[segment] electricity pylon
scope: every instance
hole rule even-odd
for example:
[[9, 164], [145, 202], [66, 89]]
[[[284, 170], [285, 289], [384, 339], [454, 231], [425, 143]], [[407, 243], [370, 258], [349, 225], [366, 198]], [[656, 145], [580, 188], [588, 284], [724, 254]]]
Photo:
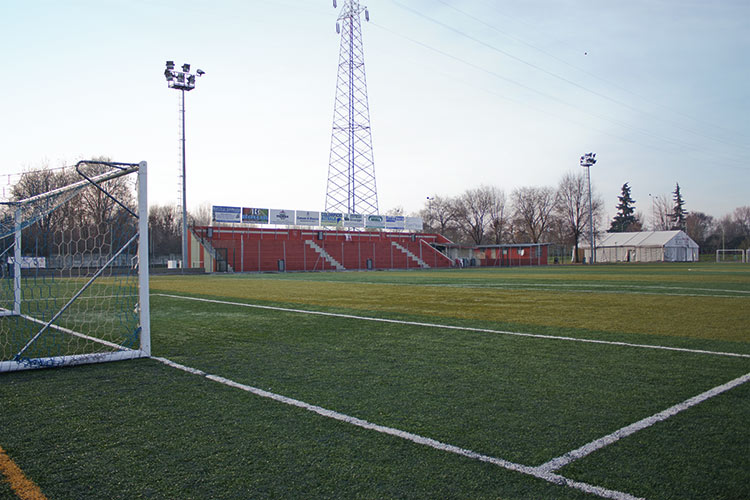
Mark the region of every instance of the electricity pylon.
[[359, 0], [344, 0], [336, 26], [337, 32], [341, 35], [339, 62], [333, 122], [325, 211], [364, 214], [378, 214], [378, 206], [366, 81], [360, 16], [364, 11], [365, 17], [369, 22], [369, 13], [366, 7], [360, 5]]

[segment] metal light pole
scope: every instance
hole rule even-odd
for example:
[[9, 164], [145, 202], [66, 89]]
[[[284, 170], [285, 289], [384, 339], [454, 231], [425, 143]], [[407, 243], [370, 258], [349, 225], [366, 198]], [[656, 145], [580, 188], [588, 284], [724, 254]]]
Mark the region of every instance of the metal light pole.
[[658, 225], [658, 221], [656, 213], [655, 204], [655, 199], [651, 193], [649, 193], [649, 197], [651, 198], [652, 202], [652, 212], [653, 226], [652, 230], [655, 231], [659, 230]]
[[592, 166], [596, 163], [596, 153], [585, 153], [580, 159], [581, 166], [587, 169], [588, 184], [589, 204], [590, 226], [590, 241], [591, 255], [589, 263], [592, 264], [595, 262], [595, 245], [594, 240], [593, 219], [592, 198], [591, 191], [590, 168]]
[[432, 223], [433, 219], [432, 214], [432, 201], [434, 197], [427, 196], [426, 198], [428, 201], [428, 209], [429, 225], [431, 231], [432, 229]]
[[[195, 83], [196, 75], [190, 73], [190, 63], [183, 64], [181, 70], [175, 70], [175, 65], [173, 61], [167, 61], [164, 73], [169, 88], [176, 89], [181, 91], [181, 123], [182, 127], [181, 134], [182, 164], [182, 184], [181, 188], [182, 218], [182, 268], [185, 269], [189, 267], [188, 258], [188, 243], [187, 220], [186, 197], [186, 172], [185, 105], [185, 92], [195, 89]], [[205, 72], [199, 68], [196, 72], [197, 76], [201, 77]]]

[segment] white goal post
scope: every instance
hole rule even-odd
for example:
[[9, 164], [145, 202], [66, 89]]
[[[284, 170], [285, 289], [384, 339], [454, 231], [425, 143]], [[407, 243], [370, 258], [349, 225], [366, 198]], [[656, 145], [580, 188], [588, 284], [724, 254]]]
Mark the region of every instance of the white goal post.
[[745, 263], [750, 255], [750, 251], [746, 252], [745, 250], [741, 249], [717, 249], [716, 254], [716, 263], [727, 263], [731, 262], [736, 263]]
[[0, 372], [122, 360], [150, 356], [150, 330], [148, 242], [147, 163], [136, 164], [92, 160], [79, 162], [74, 170], [31, 172], [17, 192], [23, 193], [26, 186], [59, 186], [46, 192], [15, 201], [0, 203]]

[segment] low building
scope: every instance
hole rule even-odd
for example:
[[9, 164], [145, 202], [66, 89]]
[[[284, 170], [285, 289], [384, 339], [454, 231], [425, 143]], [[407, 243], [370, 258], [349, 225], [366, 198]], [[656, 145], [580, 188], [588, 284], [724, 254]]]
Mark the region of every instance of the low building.
[[[693, 262], [699, 260], [699, 247], [684, 231], [678, 230], [670, 231], [654, 231], [607, 233], [600, 234], [596, 241], [596, 255], [595, 262], [600, 263], [625, 262]], [[583, 250], [586, 261], [590, 262], [591, 252], [590, 244], [584, 243], [580, 245]]]
[[481, 266], [502, 267], [533, 266], [548, 265], [548, 243], [520, 244], [470, 245], [448, 244], [439, 248], [455, 263], [456, 267], [470, 267]]

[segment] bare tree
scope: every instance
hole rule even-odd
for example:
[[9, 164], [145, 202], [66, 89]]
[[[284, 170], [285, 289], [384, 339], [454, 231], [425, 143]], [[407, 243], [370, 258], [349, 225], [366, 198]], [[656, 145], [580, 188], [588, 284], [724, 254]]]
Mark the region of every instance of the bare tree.
[[197, 226], [207, 226], [211, 224], [213, 216], [212, 211], [212, 207], [210, 203], [206, 202], [200, 204], [196, 210], [190, 213], [189, 219], [191, 220], [192, 225]]
[[501, 244], [504, 240], [507, 234], [508, 218], [506, 206], [507, 206], [505, 192], [497, 188], [491, 188], [493, 192], [493, 197], [490, 212], [490, 216], [489, 233], [491, 234], [494, 244]]
[[152, 254], [159, 256], [178, 254], [181, 252], [181, 211], [175, 203], [171, 205], [159, 205], [151, 206], [149, 210], [150, 249]]
[[556, 193], [551, 187], [523, 187], [513, 191], [512, 196], [514, 219], [514, 224], [516, 228], [516, 239], [538, 244], [543, 238], [550, 225], [556, 203]]
[[750, 237], [750, 206], [743, 206], [735, 209], [733, 213], [733, 218], [740, 227], [743, 233], [746, 237]]
[[652, 228], [657, 231], [665, 231], [670, 229], [672, 224], [671, 219], [672, 208], [670, 201], [666, 195], [658, 195], [653, 198]]
[[[41, 168], [28, 171], [22, 174], [18, 182], [11, 187], [11, 200], [19, 201], [60, 188], [70, 183], [70, 177], [63, 169], [51, 169], [48, 164], [44, 164]], [[52, 232], [56, 230], [62, 230], [61, 222], [69, 209], [65, 206], [63, 209], [49, 210], [38, 219], [36, 224], [28, 227], [24, 232], [23, 240], [25, 245], [33, 244], [40, 255], [49, 256], [51, 252], [51, 247], [54, 243]], [[13, 218], [13, 214], [9, 212], [9, 216]]]
[[715, 223], [713, 217], [701, 212], [693, 211], [686, 216], [686, 233], [701, 247], [705, 247], [708, 239], [713, 231]]
[[[584, 173], [575, 174], [568, 172], [560, 180], [557, 193], [557, 202], [555, 206], [555, 211], [561, 231], [569, 243], [573, 244], [575, 248], [574, 254], [575, 262], [579, 262], [579, 244], [581, 237], [588, 233], [591, 219], [589, 210], [588, 187]], [[601, 217], [603, 202], [592, 192], [592, 202], [593, 218], [597, 219]]]
[[422, 212], [425, 222], [430, 230], [445, 235], [452, 232], [456, 228], [457, 214], [456, 203], [454, 199], [437, 196], [433, 196], [427, 199], [427, 208]]
[[473, 242], [478, 245], [482, 243], [486, 232], [491, 221], [496, 197], [496, 189], [486, 186], [482, 186], [475, 189], [469, 189], [457, 199], [457, 220], [458, 224], [466, 235]]
[[[82, 222], [77, 230], [84, 230], [83, 234], [94, 239], [102, 250], [111, 245], [119, 245], [125, 242], [120, 240], [127, 231], [123, 232], [124, 227], [134, 228], [135, 220], [126, 209], [136, 213], [134, 185], [127, 177], [119, 177], [98, 183], [99, 188], [89, 187], [82, 192], [79, 215]], [[80, 171], [90, 178], [113, 170], [111, 166], [106, 165], [111, 159], [104, 157], [98, 157], [87, 163], [80, 165]]]

